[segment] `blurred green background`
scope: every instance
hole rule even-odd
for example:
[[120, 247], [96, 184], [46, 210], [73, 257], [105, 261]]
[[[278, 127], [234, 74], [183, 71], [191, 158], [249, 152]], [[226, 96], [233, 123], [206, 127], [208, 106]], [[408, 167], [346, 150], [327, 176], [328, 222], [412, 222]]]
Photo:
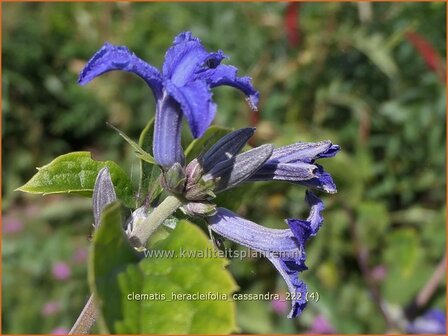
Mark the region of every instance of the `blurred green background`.
[[[311, 302], [300, 318], [289, 320], [285, 317], [289, 307], [282, 302], [252, 301], [238, 302], [237, 318], [241, 333], [288, 333], [311, 332], [364, 333], [405, 332], [409, 321], [431, 308], [445, 311], [444, 275], [422, 306], [415, 305], [415, 300], [443, 260], [445, 252], [445, 38], [445, 3], [265, 3], [3, 3], [2, 88], [2, 163], [2, 261], [2, 321], [4, 333], [64, 333], [71, 327], [88, 297], [86, 278], [86, 256], [92, 220], [90, 200], [68, 195], [47, 197], [25, 195], [14, 191], [31, 177], [38, 167], [69, 151], [91, 150], [95, 158], [116, 160], [136, 180], [138, 176], [138, 167], [131, 149], [105, 122], [109, 121], [135, 139], [155, 110], [152, 94], [139, 78], [126, 73], [109, 73], [83, 88], [76, 85], [77, 75], [87, 60], [105, 41], [126, 45], [139, 56], [157, 67], [162, 66], [164, 54], [177, 33], [188, 29], [199, 37], [209, 50], [223, 49], [242, 75], [250, 75], [261, 96], [259, 112], [253, 115], [241, 94], [230, 88], [219, 88], [213, 92], [219, 108], [215, 123], [234, 128], [252, 125], [258, 128], [253, 144], [272, 142], [278, 145], [299, 141], [316, 141], [329, 139], [343, 147], [335, 159], [320, 161], [334, 177], [340, 193], [334, 195], [321, 195], [326, 203], [325, 222], [319, 234], [309, 241], [307, 251], [309, 271], [302, 274], [311, 291], [319, 293], [319, 302]], [[246, 201], [232, 208], [251, 220], [271, 227], [284, 227], [283, 218], [305, 216], [304, 188], [282, 183], [261, 183], [253, 186]], [[269, 261], [260, 259], [232, 260], [229, 267], [243, 293], [283, 292], [287, 289]]]

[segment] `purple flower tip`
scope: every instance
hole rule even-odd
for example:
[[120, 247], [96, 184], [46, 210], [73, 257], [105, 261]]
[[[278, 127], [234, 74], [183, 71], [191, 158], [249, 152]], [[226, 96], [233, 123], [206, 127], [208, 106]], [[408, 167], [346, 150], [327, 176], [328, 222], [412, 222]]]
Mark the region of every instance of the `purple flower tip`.
[[48, 301], [50, 302], [45, 303], [43, 307], [42, 306], [41, 314], [44, 316], [51, 316], [55, 314], [60, 310], [60, 306], [58, 302], [52, 301]]
[[3, 232], [9, 234], [16, 234], [22, 231], [23, 229], [23, 222], [16, 217], [9, 215], [2, 218], [3, 226]]
[[53, 329], [52, 334], [57, 335], [66, 335], [70, 332], [69, 331], [67, 328], [63, 327], [55, 327], [57, 328]]
[[71, 275], [71, 270], [69, 266], [64, 262], [58, 262], [54, 264], [52, 268], [52, 274], [55, 279], [63, 281], [68, 279]]
[[279, 299], [276, 299], [272, 300], [271, 305], [275, 313], [282, 316], [286, 314], [288, 312], [289, 308], [288, 302], [286, 299], [286, 295], [283, 293], [278, 293], [279, 295]]

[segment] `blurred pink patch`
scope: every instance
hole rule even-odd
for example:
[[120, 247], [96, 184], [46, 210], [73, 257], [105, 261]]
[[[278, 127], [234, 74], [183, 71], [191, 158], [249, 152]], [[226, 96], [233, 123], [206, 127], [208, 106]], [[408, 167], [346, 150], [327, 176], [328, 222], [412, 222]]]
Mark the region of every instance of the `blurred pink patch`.
[[381, 281], [385, 278], [387, 274], [387, 270], [385, 266], [380, 265], [375, 267], [371, 270], [371, 277], [376, 281]]
[[45, 303], [43, 307], [42, 306], [41, 314], [44, 316], [51, 316], [57, 313], [60, 309], [60, 307], [58, 303], [54, 301], [50, 301], [46, 303]]
[[271, 303], [273, 310], [279, 315], [284, 315], [288, 312], [289, 308], [288, 303], [286, 299], [286, 295], [283, 293], [276, 293], [279, 295], [279, 299], [277, 300], [272, 300]]
[[331, 334], [335, 333], [335, 329], [331, 326], [330, 322], [322, 315], [317, 315], [314, 319], [310, 330], [308, 330], [307, 334]]
[[52, 273], [55, 279], [60, 280], [65, 280], [71, 277], [71, 270], [69, 266], [66, 263], [62, 262], [58, 262], [54, 264], [52, 268]]
[[7, 234], [16, 234], [22, 231], [23, 229], [23, 225], [22, 221], [15, 217], [10, 215], [9, 215], [2, 217], [2, 224], [3, 232]]
[[87, 255], [88, 255], [87, 249], [83, 248], [77, 248], [74, 253], [73, 256], [73, 261], [77, 263], [85, 263], [87, 259]]
[[29, 205], [25, 208], [25, 212], [28, 217], [32, 217], [38, 214], [39, 212], [39, 206], [32, 204], [34, 205]]
[[52, 334], [57, 335], [67, 335], [69, 332], [69, 330], [64, 327], [56, 327], [52, 332]]

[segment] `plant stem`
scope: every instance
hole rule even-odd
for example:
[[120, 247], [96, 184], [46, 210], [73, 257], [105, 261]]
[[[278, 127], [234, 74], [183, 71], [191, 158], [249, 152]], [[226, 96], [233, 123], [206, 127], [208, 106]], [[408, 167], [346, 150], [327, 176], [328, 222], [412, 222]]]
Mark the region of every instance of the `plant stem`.
[[96, 309], [93, 295], [91, 295], [86, 304], [72, 328], [69, 333], [70, 335], [75, 334], [87, 334], [92, 326], [94, 325], [96, 317]]
[[138, 248], [144, 246], [146, 242], [149, 238], [166, 219], [175, 211], [179, 208], [182, 204], [180, 200], [174, 196], [169, 196], [164, 199], [164, 201], [155, 208], [144, 221], [134, 228], [129, 238], [130, 242], [132, 246]]
[[446, 273], [446, 253], [443, 258], [439, 263], [436, 269], [431, 277], [427, 282], [418, 294], [416, 298], [416, 302], [417, 308], [421, 308], [425, 306], [429, 301], [435, 292], [442, 281], [443, 278]]
[[[169, 196], [164, 199], [164, 201], [155, 208], [143, 222], [142, 222], [134, 229], [129, 238], [131, 245], [135, 247], [140, 247], [144, 245], [149, 238], [164, 221], [183, 204], [174, 196]], [[93, 295], [91, 295], [89, 299], [72, 328], [69, 334], [87, 334], [94, 323], [96, 318], [96, 309]]]

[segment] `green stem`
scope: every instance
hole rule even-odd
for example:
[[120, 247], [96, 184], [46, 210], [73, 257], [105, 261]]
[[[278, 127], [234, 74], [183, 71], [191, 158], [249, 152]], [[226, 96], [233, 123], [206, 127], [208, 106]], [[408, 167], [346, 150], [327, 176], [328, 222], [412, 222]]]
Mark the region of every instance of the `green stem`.
[[180, 200], [174, 196], [168, 196], [164, 201], [155, 208], [144, 221], [139, 224], [132, 232], [129, 238], [131, 245], [135, 247], [140, 247], [144, 246], [146, 242], [149, 238], [166, 219], [175, 211], [179, 208], [182, 204]]

